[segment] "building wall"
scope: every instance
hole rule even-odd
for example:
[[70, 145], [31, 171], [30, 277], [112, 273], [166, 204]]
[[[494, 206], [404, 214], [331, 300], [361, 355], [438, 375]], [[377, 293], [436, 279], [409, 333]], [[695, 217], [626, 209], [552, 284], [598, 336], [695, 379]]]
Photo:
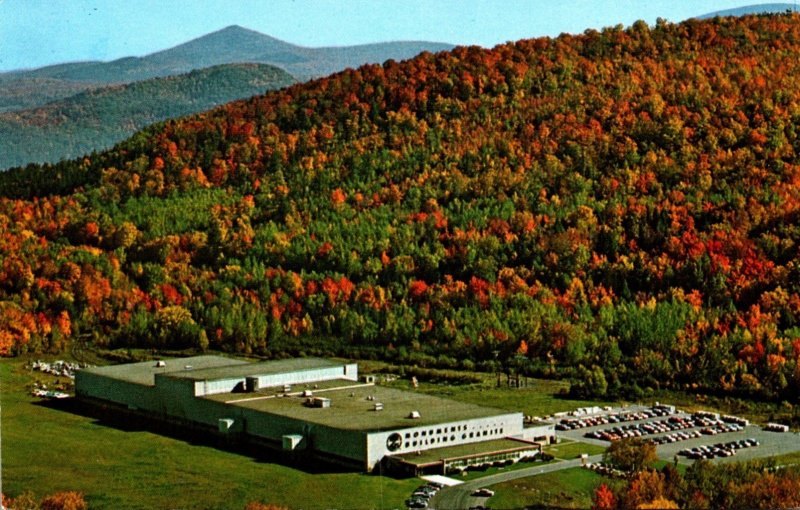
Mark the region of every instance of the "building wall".
[[[360, 431], [333, 428], [317, 424], [278, 415], [273, 415], [258, 411], [234, 406], [239, 414], [238, 419], [243, 420], [246, 434], [256, 437], [279, 442], [283, 435], [294, 434], [303, 435], [303, 440], [300, 445], [300, 449], [315, 451], [350, 460], [357, 464], [363, 464], [366, 456], [366, 434]], [[323, 408], [318, 412], [326, 412]]]
[[[217, 402], [193, 396], [197, 384], [192, 380], [156, 375], [156, 387], [160, 403], [160, 412], [171, 417], [192, 421], [216, 428], [218, 424], [218, 420], [222, 418], [234, 418], [233, 407], [222, 402]], [[231, 431], [232, 432], [241, 430], [241, 420], [235, 420], [235, 424]]]
[[[287, 385], [310, 383], [343, 378], [355, 381], [358, 379], [357, 364], [348, 364], [338, 366], [326, 367], [275, 374], [259, 375], [256, 371], [252, 375], [258, 377], [259, 388], [276, 387]], [[200, 396], [231, 392], [239, 385], [245, 386], [246, 376], [206, 381], [197, 381], [195, 385], [195, 395]]]
[[230, 393], [238, 386], [244, 387], [245, 383], [246, 377], [237, 377], [233, 378], [229, 378], [205, 381], [199, 381], [195, 383], [195, 395], [198, 396], [209, 395], [223, 393]]
[[113, 379], [87, 371], [82, 370], [76, 372], [76, 395], [114, 402], [128, 407], [132, 409], [140, 409], [154, 411], [159, 411], [159, 398], [154, 387]]
[[297, 384], [310, 383], [343, 378], [350, 379], [357, 382], [357, 370], [349, 367], [355, 367], [355, 364], [321, 368], [290, 372], [279, 374], [274, 374], [259, 376], [259, 387], [261, 388]]
[[519, 436], [514, 436], [520, 439], [531, 441], [550, 441], [555, 435], [555, 426], [552, 424], [544, 424], [541, 425], [524, 428], [522, 432]]
[[[454, 421], [445, 423], [370, 433], [367, 439], [367, 461], [368, 469], [372, 469], [385, 455], [406, 453], [450, 446], [473, 443], [506, 437], [520, 436], [523, 429], [523, 413], [509, 413], [489, 417]], [[387, 441], [394, 432], [400, 434], [403, 441], [402, 447], [394, 451], [390, 451], [387, 446]]]

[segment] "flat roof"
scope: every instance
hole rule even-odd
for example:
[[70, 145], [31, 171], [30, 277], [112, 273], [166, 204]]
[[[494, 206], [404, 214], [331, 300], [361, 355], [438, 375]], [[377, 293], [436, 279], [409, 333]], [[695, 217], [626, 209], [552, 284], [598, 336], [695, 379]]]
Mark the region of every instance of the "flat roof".
[[306, 390], [323, 393], [328, 390], [351, 386], [358, 386], [365, 385], [374, 386], [370, 383], [360, 383], [347, 379], [336, 379], [312, 382], [290, 384], [290, 389], [288, 393], [283, 391], [285, 386], [283, 384], [275, 386], [263, 387], [256, 392], [245, 392], [214, 394], [210, 395], [209, 398], [230, 403], [241, 400], [249, 400], [271, 396], [287, 394], [296, 396], [300, 395]]
[[178, 372], [168, 373], [169, 377], [189, 379], [199, 381], [207, 381], [231, 378], [240, 378], [250, 376], [262, 376], [322, 368], [327, 368], [347, 365], [343, 362], [339, 363], [330, 360], [319, 358], [294, 358], [290, 359], [269, 361], [253, 363], [249, 362], [234, 365], [202, 367], [194, 366], [192, 370], [183, 370]]
[[[330, 408], [313, 408], [304, 405], [305, 398], [299, 395], [278, 397], [268, 392], [243, 394], [216, 394], [203, 397], [212, 400], [271, 414], [284, 416], [310, 423], [314, 423], [339, 429], [373, 432], [433, 425], [448, 422], [501, 415], [516, 414], [509, 411], [455, 401], [416, 392], [358, 383], [347, 380], [340, 380], [337, 385], [330, 381], [313, 392], [314, 396], [330, 398], [332, 402]], [[421, 414], [419, 419], [407, 418], [413, 410]], [[383, 403], [383, 411], [374, 411], [374, 403]], [[294, 385], [291, 390], [301, 392], [303, 385]]]
[[538, 448], [538, 444], [507, 438], [491, 440], [444, 447], [440, 448], [424, 450], [418, 452], [406, 453], [392, 456], [401, 459], [408, 464], [417, 465], [428, 465], [438, 463], [445, 460], [452, 460], [472, 457], [496, 453]]
[[163, 359], [165, 367], [156, 367], [157, 361], [153, 360], [143, 362], [104, 366], [82, 369], [83, 371], [100, 375], [109, 378], [153, 387], [155, 383], [155, 374], [169, 373], [178, 371], [185, 372], [185, 366], [190, 365], [195, 369], [208, 369], [214, 367], [227, 367], [252, 364], [248, 362], [214, 355], [203, 355], [185, 358]]

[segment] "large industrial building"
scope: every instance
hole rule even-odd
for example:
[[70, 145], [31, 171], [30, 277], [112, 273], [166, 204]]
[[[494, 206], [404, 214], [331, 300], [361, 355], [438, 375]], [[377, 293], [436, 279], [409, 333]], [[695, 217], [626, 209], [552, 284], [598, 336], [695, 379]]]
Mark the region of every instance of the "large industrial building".
[[76, 373], [76, 396], [84, 401], [104, 407], [112, 412], [129, 413], [211, 433], [220, 434], [301, 457], [318, 458], [371, 471], [381, 464], [415, 473], [428, 469], [445, 470], [502, 460], [515, 461], [534, 454], [539, 447], [533, 440], [544, 440], [553, 435], [552, 427], [524, 428], [522, 414], [469, 404], [359, 381], [357, 365], [310, 358], [252, 363], [215, 356], [198, 356], [189, 358], [145, 362], [85, 369]]

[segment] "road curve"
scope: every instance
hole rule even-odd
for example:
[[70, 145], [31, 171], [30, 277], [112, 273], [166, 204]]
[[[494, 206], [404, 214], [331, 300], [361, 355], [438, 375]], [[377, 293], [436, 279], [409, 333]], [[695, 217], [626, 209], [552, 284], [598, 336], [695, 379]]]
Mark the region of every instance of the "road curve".
[[[476, 489], [516, 479], [539, 475], [580, 466], [582, 462], [580, 458], [567, 460], [491, 475], [466, 482], [458, 485], [442, 488], [431, 500], [428, 508], [432, 510], [464, 510], [479, 504], [484, 505], [486, 498], [475, 498], [470, 495]], [[588, 457], [587, 462], [593, 463], [602, 461], [602, 454]]]

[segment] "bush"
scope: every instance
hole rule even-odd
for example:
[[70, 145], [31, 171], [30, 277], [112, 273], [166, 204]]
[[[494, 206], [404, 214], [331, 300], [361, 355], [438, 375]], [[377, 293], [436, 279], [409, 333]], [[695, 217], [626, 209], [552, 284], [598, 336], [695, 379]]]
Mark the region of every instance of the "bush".
[[86, 510], [88, 506], [84, 499], [83, 494], [75, 491], [66, 491], [54, 494], [43, 499], [40, 505], [41, 510]]

